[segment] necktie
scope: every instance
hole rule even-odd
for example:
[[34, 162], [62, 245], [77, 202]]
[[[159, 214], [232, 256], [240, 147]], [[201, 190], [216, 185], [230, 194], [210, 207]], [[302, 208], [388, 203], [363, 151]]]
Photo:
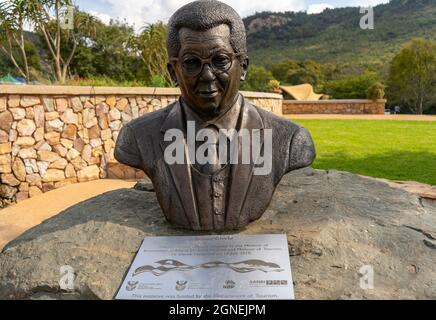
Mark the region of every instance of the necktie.
[[212, 125], [208, 125], [205, 129], [211, 130], [209, 132], [207, 141], [203, 142], [197, 142], [197, 150], [200, 145], [203, 145], [203, 147], [207, 147], [207, 153], [204, 154], [209, 159], [208, 163], [202, 164], [197, 164], [197, 168], [201, 172], [205, 174], [212, 175], [217, 172], [222, 168], [221, 164], [219, 162], [219, 132], [217, 128]]

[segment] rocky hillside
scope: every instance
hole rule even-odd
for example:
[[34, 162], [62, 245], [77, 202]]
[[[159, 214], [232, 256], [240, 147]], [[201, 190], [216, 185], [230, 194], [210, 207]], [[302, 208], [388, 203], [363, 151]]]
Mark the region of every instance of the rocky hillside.
[[248, 42], [250, 55], [254, 64], [266, 66], [287, 59], [295, 59], [299, 60], [312, 59], [325, 63], [329, 62], [366, 64], [378, 67], [388, 62], [404, 43], [415, 37], [423, 37], [436, 39], [436, 0], [391, 0], [390, 3], [374, 7], [374, 17], [375, 25], [373, 30], [362, 30], [359, 23], [362, 15], [358, 7], [328, 9], [319, 14], [307, 14], [303, 12], [290, 12], [280, 13], [262, 12], [244, 19], [248, 33]]

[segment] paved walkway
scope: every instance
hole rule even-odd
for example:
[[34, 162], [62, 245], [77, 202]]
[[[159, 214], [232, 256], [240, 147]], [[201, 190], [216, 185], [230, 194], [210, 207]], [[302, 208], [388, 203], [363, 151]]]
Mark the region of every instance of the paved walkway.
[[406, 121], [404, 120], [419, 121], [436, 121], [436, 116], [430, 115], [421, 115], [423, 116], [415, 115], [354, 115], [332, 114], [289, 114], [284, 116], [285, 118], [290, 119], [335, 119], [352, 120], [356, 119], [363, 120], [401, 120]]
[[89, 182], [69, 185], [37, 196], [0, 210], [0, 252], [6, 244], [20, 235], [29, 229], [39, 224], [45, 220], [78, 203], [112, 190], [123, 188], [130, 188], [134, 186], [135, 182], [128, 182], [120, 180], [112, 180], [106, 179], [104, 180], [97, 180]]
[[[429, 185], [417, 182], [409, 181], [395, 181], [379, 178], [371, 178], [373, 179], [387, 183], [389, 186], [407, 191], [415, 194], [423, 198], [432, 200], [436, 201], [436, 185]], [[364, 178], [369, 178], [368, 176]]]

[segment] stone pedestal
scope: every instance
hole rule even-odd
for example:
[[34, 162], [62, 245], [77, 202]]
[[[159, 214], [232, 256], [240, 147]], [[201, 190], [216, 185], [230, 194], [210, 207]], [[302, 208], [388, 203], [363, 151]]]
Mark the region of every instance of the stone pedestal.
[[[410, 193], [390, 187], [385, 183], [342, 172], [304, 169], [285, 176], [277, 190], [269, 208], [261, 219], [239, 233], [248, 234], [287, 233], [297, 299], [382, 299], [386, 298], [403, 299], [436, 299], [436, 206]], [[107, 193], [74, 206], [29, 231], [9, 244], [0, 255], [0, 298], [63, 299], [112, 299], [116, 292], [144, 236], [183, 235], [200, 234], [172, 228], [165, 220], [151, 188], [141, 188], [145, 191], [130, 189], [121, 189]], [[60, 291], [60, 268], [66, 265], [71, 266], [75, 274], [74, 289], [70, 291]], [[361, 290], [359, 269], [367, 265], [372, 266], [375, 274], [373, 290]]]

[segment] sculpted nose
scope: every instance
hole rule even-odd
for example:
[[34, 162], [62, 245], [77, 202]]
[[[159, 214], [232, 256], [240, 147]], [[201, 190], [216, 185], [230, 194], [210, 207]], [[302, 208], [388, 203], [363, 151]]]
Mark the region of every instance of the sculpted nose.
[[212, 81], [216, 79], [216, 78], [211, 67], [210, 68], [209, 64], [205, 64], [202, 71], [200, 75], [200, 79], [203, 81]]

